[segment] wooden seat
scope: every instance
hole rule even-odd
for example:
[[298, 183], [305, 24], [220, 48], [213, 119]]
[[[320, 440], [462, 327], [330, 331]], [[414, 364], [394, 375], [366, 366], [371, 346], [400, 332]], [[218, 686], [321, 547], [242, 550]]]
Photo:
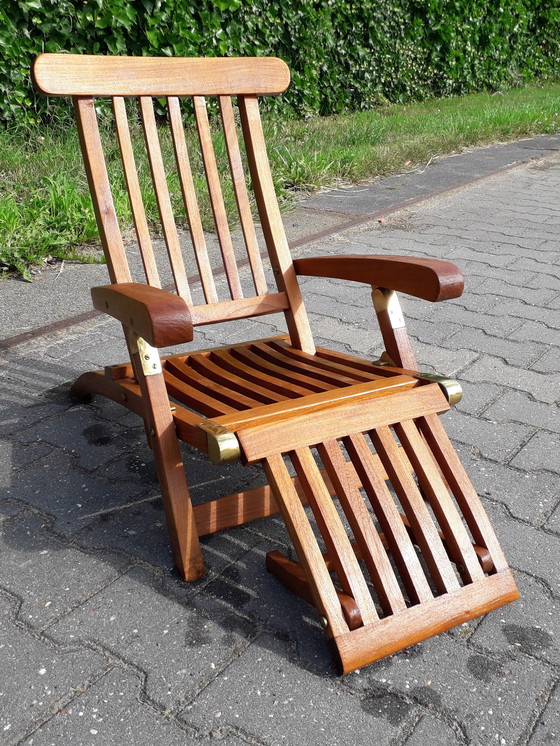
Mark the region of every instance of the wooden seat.
[[[161, 59], [44, 54], [34, 62], [35, 86], [45, 94], [73, 97], [83, 155], [111, 283], [91, 290], [94, 306], [122, 322], [131, 361], [81, 375], [72, 388], [78, 398], [101, 393], [142, 416], [156, 464], [175, 564], [185, 580], [197, 579], [205, 572], [198, 537], [280, 512], [298, 557], [297, 563], [275, 550], [269, 553], [266, 566], [286, 586], [316, 607], [344, 673], [516, 599], [517, 589], [484, 509], [437, 417], [459, 396], [456, 383], [419, 374], [396, 294], [401, 291], [432, 302], [460, 296], [463, 286], [460, 270], [448, 262], [388, 256], [332, 256], [292, 260], [285, 237], [266, 153], [257, 97], [281, 93], [290, 81], [285, 63], [275, 59]], [[315, 347], [298, 283], [298, 275], [337, 278], [369, 284], [386, 351], [379, 362]], [[262, 466], [268, 482], [261, 487], [192, 506], [178, 440], [192, 444], [217, 464], [237, 459]], [[285, 315], [287, 335], [160, 357], [159, 349], [193, 341], [196, 327], [274, 313]], [[143, 274], [137, 278], [139, 262], [131, 261], [120, 230], [99, 127], [95, 99], [109, 98]], [[162, 251], [156, 251], [144, 205], [146, 191], [137, 170], [138, 142], [131, 135], [131, 122], [142, 130], [173, 287], [163, 289]], [[188, 222], [190, 247], [178, 229], [153, 100], [164, 101], [175, 161], [174, 173]], [[204, 232], [191, 161], [201, 159], [215, 226], [216, 248]], [[228, 178], [234, 192], [243, 247], [232, 235], [222, 191]], [[199, 152], [195, 154], [184, 132], [189, 111], [197, 131]], [[227, 154], [227, 172], [217, 159], [215, 146], [218, 121]], [[247, 178], [251, 182], [260, 221], [255, 227]], [[217, 98], [216, 114], [209, 117], [207, 98]], [[271, 285], [263, 258], [270, 264]]]

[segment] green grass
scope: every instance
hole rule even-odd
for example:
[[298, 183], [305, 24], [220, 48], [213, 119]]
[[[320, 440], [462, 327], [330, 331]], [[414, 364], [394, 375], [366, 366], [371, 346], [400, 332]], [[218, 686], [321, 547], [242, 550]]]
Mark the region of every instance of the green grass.
[[[460, 98], [438, 99], [411, 105], [392, 105], [374, 110], [335, 117], [292, 120], [265, 119], [265, 128], [276, 187], [282, 204], [291, 202], [297, 193], [404, 171], [437, 157], [475, 146], [560, 131], [560, 82], [511, 90], [502, 94], [474, 94]], [[28, 129], [0, 132], [0, 172], [2, 176], [2, 191], [0, 197], [0, 271], [16, 270], [29, 280], [29, 267], [50, 257], [97, 260], [98, 254], [87, 251], [87, 246], [97, 242], [97, 233], [74, 127], [66, 126], [33, 131]], [[118, 152], [107, 127], [104, 136], [108, 144], [107, 160], [114, 187], [115, 202], [122, 228], [132, 235], [130, 210], [123, 181], [119, 176]], [[164, 157], [169, 166], [169, 186], [180, 226], [186, 225], [168, 131], [162, 127], [161, 135]], [[200, 176], [196, 184], [202, 203], [203, 223], [211, 229], [211, 212], [203, 180]], [[146, 178], [150, 170], [142, 151], [141, 132], [136, 127], [133, 137], [140, 170]], [[157, 230], [157, 208], [153, 190], [145, 188], [144, 198], [149, 219]], [[194, 135], [191, 131], [188, 135], [194, 173], [201, 170]], [[231, 186], [225, 181], [224, 190], [227, 210], [234, 221], [235, 209]], [[226, 161], [223, 140], [217, 134], [215, 144], [219, 163]]]

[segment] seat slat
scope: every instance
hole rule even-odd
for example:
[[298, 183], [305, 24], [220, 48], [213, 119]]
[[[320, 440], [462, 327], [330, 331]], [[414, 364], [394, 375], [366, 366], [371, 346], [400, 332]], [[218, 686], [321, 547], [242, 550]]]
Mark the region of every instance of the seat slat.
[[286, 370], [282, 365], [273, 363], [257, 354], [251, 349], [242, 349], [236, 348], [231, 351], [237, 358], [249, 364], [257, 370], [276, 377], [284, 381], [305, 387], [309, 393], [331, 390], [334, 388], [334, 384], [328, 384], [318, 380], [311, 376], [306, 375], [293, 371]]
[[288, 342], [279, 340], [273, 340], [266, 344], [271, 348], [280, 352], [286, 356], [294, 359], [300, 362], [306, 362], [311, 365], [316, 369], [342, 374], [350, 377], [357, 382], [364, 381], [376, 380], [384, 377], [377, 373], [369, 372], [363, 372], [351, 367], [331, 361], [324, 360], [315, 355], [310, 355], [291, 346]]
[[144, 205], [141, 192], [126, 111], [125, 102], [122, 97], [114, 97], [113, 102], [113, 109], [123, 168], [135, 228], [143, 266], [148, 284], [157, 287], [161, 287], [159, 276], [154, 256], [152, 243], [146, 218]]
[[438, 463], [446, 480], [450, 487], [477, 545], [487, 548], [490, 553], [496, 572], [501, 572], [507, 570], [508, 566], [503, 553], [489, 519], [476, 492], [439, 419], [431, 415], [426, 415], [418, 420], [419, 427]]
[[314, 381], [320, 381], [333, 387], [337, 387], [341, 385], [351, 385], [357, 383], [360, 379], [357, 377], [345, 375], [335, 370], [328, 372], [324, 369], [299, 359], [295, 360], [283, 351], [275, 349], [266, 344], [257, 343], [251, 346], [251, 350], [258, 354], [259, 356], [272, 363], [280, 366], [285, 370], [307, 375]]
[[414, 469], [420, 485], [430, 504], [441, 529], [452, 557], [456, 564], [463, 566], [466, 579], [470, 582], [480, 579], [484, 576], [471, 541], [434, 460], [416, 426], [412, 421], [395, 424], [394, 429]]
[[271, 403], [286, 400], [286, 396], [272, 391], [255, 383], [250, 383], [245, 379], [219, 366], [207, 356], [203, 355], [191, 355], [188, 360], [190, 366], [206, 377], [222, 385], [233, 387], [238, 391], [249, 397], [253, 397], [259, 400], [259, 405]]
[[388, 426], [373, 429], [369, 434], [407, 516], [416, 540], [436, 586], [441, 593], [449, 592], [460, 588], [459, 584], [436, 527], [399, 448]]
[[364, 624], [371, 623], [379, 618], [355, 554], [318, 467], [309, 448], [302, 448], [290, 453], [290, 457], [314, 515], [344, 592], [353, 597], [357, 604]]
[[272, 391], [282, 394], [286, 398], [292, 399], [312, 393], [310, 389], [294, 384], [287, 384], [273, 376], [261, 371], [256, 370], [252, 365], [247, 364], [233, 355], [231, 351], [227, 350], [217, 350], [211, 352], [210, 357], [226, 369], [236, 374], [240, 374], [246, 380], [250, 382], [265, 386]]
[[232, 388], [228, 385], [224, 385], [207, 378], [202, 374], [188, 365], [179, 361], [171, 361], [166, 364], [166, 369], [176, 377], [194, 387], [228, 405], [239, 410], [249, 409], [256, 406], [260, 406], [263, 404], [256, 399], [248, 396]]
[[371, 451], [363, 435], [353, 435], [343, 439], [344, 444], [374, 511], [391, 551], [392, 556], [408, 595], [412, 603], [422, 603], [434, 597], [425, 576], [414, 547], [391, 495], [379, 472]]
[[176, 226], [174, 218], [158, 135], [154, 112], [152, 99], [142, 95], [140, 99], [140, 106], [145, 136], [146, 145], [159, 212], [166, 246], [177, 292], [187, 303], [192, 304], [192, 298], [189, 287]]
[[404, 610], [406, 605], [393, 569], [381, 540], [359, 490], [360, 484], [356, 474], [351, 478], [349, 464], [344, 457], [337, 441], [327, 441], [318, 446], [319, 455], [351, 528], [363, 559], [372, 580], [383, 611], [388, 614]]
[[226, 413], [232, 413], [238, 411], [238, 409], [228, 405], [190, 385], [175, 376], [164, 368], [163, 374], [168, 394], [186, 406], [208, 417], [216, 417]]
[[193, 102], [196, 122], [210, 199], [215, 222], [219, 244], [227, 280], [232, 299], [238, 299], [243, 297], [236, 260], [223, 200], [222, 192], [208, 117], [205, 99], [201, 96], [193, 96]]
[[236, 129], [231, 98], [226, 96], [219, 96], [219, 102], [232, 180], [247, 252], [257, 295], [267, 293], [267, 285], [265, 277], [249, 200]]
[[207, 303], [215, 303], [218, 298], [202, 225], [186, 143], [179, 100], [177, 97], [169, 97], [168, 102], [168, 111], [176, 161], [190, 233], [205, 299]]

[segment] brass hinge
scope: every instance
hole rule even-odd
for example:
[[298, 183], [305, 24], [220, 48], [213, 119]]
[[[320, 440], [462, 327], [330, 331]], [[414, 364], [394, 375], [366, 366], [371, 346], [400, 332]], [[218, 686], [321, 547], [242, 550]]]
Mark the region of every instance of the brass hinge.
[[440, 387], [450, 405], [453, 406], [461, 401], [463, 394], [461, 385], [457, 380], [449, 378], [443, 375], [424, 373], [416, 373], [414, 377], [420, 380], [424, 380], [437, 383]]
[[241, 455], [241, 451], [239, 442], [235, 434], [223, 426], [210, 420], [206, 420], [198, 424], [198, 427], [206, 432], [208, 448], [208, 455], [213, 464], [222, 464], [231, 462], [239, 459]]
[[139, 360], [144, 376], [150, 376], [162, 373], [162, 368], [158, 350], [150, 345], [146, 340], [139, 336], [132, 334], [129, 337], [132, 350], [132, 353], [138, 352]]

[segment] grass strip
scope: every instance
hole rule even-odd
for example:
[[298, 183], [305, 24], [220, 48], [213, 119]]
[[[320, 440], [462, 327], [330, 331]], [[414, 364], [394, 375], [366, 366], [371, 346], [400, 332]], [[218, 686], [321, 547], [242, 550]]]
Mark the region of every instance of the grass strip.
[[[473, 147], [512, 140], [538, 134], [552, 134], [560, 131], [560, 82], [531, 85], [498, 94], [474, 94], [450, 99], [435, 99], [410, 105], [396, 105], [339, 116], [296, 120], [265, 119], [265, 128], [275, 184], [281, 203], [290, 204], [299, 193], [405, 171], [434, 158]], [[16, 270], [30, 280], [30, 266], [52, 258], [99, 261], [99, 252], [87, 250], [97, 242], [97, 231], [74, 126], [67, 124], [40, 129], [19, 128], [0, 132], [0, 170], [3, 188], [0, 197], [0, 271]], [[130, 209], [119, 167], [119, 157], [113, 134], [108, 124], [102, 131], [107, 144], [107, 161], [113, 184], [116, 209], [123, 229], [133, 235]], [[160, 133], [164, 158], [168, 165], [168, 181], [179, 225], [187, 227], [168, 129], [162, 126]], [[147, 184], [149, 172], [139, 127], [132, 127], [132, 133], [139, 168]], [[201, 175], [195, 185], [201, 200], [204, 226], [212, 230], [211, 212], [204, 181]], [[156, 201], [152, 190], [146, 186], [143, 196], [148, 217], [157, 233], [158, 219]], [[202, 173], [195, 135], [190, 125], [187, 137], [194, 172]], [[228, 179], [223, 184], [227, 212], [235, 221], [235, 200]], [[215, 144], [218, 162], [225, 164], [226, 156], [222, 137], [216, 131]]]

